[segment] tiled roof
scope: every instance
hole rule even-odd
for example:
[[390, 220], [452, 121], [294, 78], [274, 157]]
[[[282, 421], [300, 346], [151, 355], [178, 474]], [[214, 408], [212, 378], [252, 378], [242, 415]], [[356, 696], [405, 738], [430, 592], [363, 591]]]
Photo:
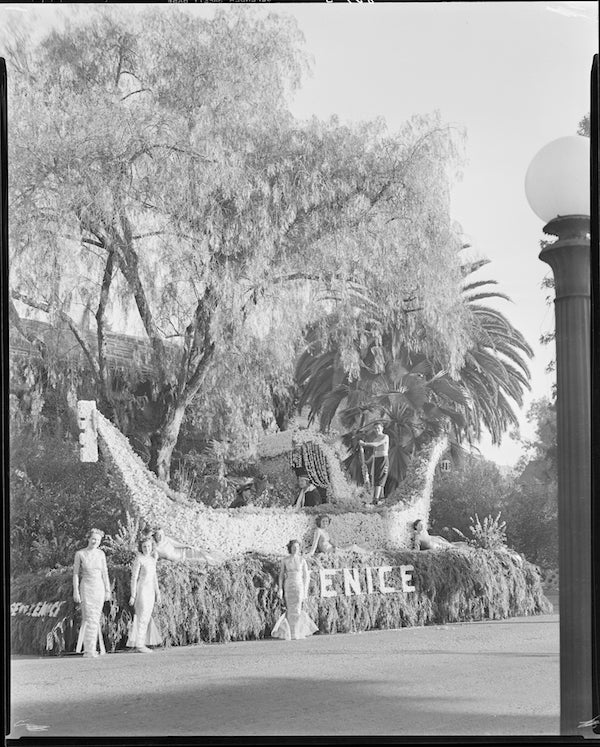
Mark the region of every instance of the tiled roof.
[[[144, 373], [154, 373], [154, 367], [152, 361], [152, 349], [148, 340], [139, 337], [111, 332], [105, 333], [107, 363], [115, 367], [130, 367], [134, 365]], [[41, 339], [61, 357], [81, 361], [82, 365], [88, 365], [87, 360], [81, 346], [68, 326], [64, 323], [54, 326], [42, 321], [27, 319], [22, 319], [21, 324], [26, 331]], [[17, 332], [12, 332], [10, 338], [10, 356], [24, 357], [35, 353], [35, 346], [26, 340]], [[97, 351], [97, 339], [94, 331], [81, 334], [95, 354]]]

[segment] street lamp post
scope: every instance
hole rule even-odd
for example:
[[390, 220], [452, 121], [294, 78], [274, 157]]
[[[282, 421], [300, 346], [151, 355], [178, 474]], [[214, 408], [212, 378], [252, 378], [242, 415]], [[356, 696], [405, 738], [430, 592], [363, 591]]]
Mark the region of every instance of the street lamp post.
[[560, 675], [561, 735], [581, 734], [578, 724], [592, 719], [592, 567], [591, 540], [591, 398], [590, 255], [589, 140], [579, 135], [557, 139], [547, 145], [534, 157], [526, 175], [526, 194], [533, 211], [546, 222], [543, 232], [558, 239], [543, 248], [538, 257], [552, 267], [555, 283], [557, 402], [559, 559], [560, 585]]

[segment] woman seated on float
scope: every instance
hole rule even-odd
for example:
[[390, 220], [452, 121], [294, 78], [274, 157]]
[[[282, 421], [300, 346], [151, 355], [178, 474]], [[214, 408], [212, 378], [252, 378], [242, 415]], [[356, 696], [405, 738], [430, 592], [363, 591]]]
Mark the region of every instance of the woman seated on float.
[[311, 481], [307, 473], [305, 472], [300, 472], [297, 476], [299, 491], [298, 495], [293, 505], [297, 509], [319, 505], [324, 502], [318, 489]]
[[154, 554], [157, 559], [166, 559], [174, 562], [186, 560], [200, 560], [215, 565], [224, 561], [226, 556], [217, 551], [206, 551], [178, 541], [166, 536], [162, 528], [158, 527], [154, 530], [153, 535], [155, 542]]
[[453, 543], [440, 536], [433, 536], [429, 534], [421, 519], [417, 519], [413, 524], [413, 549], [418, 550], [430, 550], [456, 548], [469, 548], [468, 544], [464, 542], [459, 542]]
[[314, 532], [312, 546], [307, 554], [311, 556], [316, 552], [321, 553], [325, 553], [336, 552], [337, 550], [364, 553], [368, 551], [355, 544], [348, 546], [338, 547], [331, 541], [328, 529], [330, 522], [329, 516], [318, 516], [316, 520], [316, 527]]

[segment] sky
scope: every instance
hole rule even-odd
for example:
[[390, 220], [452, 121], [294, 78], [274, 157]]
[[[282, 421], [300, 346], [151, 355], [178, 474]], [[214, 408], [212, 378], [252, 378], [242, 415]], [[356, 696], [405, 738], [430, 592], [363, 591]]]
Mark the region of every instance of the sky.
[[[465, 160], [462, 179], [452, 190], [452, 217], [461, 224], [472, 255], [492, 260], [477, 277], [498, 280], [498, 288], [513, 300], [498, 306], [524, 335], [536, 353], [531, 363], [532, 387], [520, 416], [522, 437], [532, 438], [533, 430], [524, 417], [531, 400], [550, 395], [554, 377], [544, 372], [553, 355], [553, 347], [539, 345], [539, 335], [552, 331], [554, 310], [546, 301], [550, 292], [539, 287], [551, 270], [538, 259], [543, 224], [531, 211], [524, 193], [524, 176], [533, 157], [546, 143], [565, 135], [576, 134], [578, 123], [590, 109], [590, 74], [593, 56], [598, 50], [597, 4], [593, 2], [451, 2], [256, 3], [252, 12], [294, 15], [305, 37], [306, 49], [313, 59], [312, 72], [291, 104], [292, 111], [298, 118], [338, 116], [343, 123], [383, 117], [392, 133], [410, 116], [439, 110], [444, 121], [466, 130]], [[59, 7], [13, 3], [0, 5], [0, 19], [34, 16], [40, 30], [53, 22]], [[478, 445], [483, 455], [501, 465], [514, 465], [523, 450], [507, 433], [500, 447], [492, 447], [487, 438]], [[187, 5], [190, 13], [211, 14], [216, 5]]]
[[[439, 110], [445, 121], [465, 128], [467, 137], [463, 179], [452, 188], [452, 217], [460, 223], [474, 253], [492, 260], [477, 276], [498, 280], [498, 288], [514, 301], [498, 305], [534, 348], [535, 356], [531, 363], [532, 389], [520, 414], [522, 436], [529, 439], [535, 434], [524, 417], [531, 400], [550, 395], [554, 377], [544, 371], [553, 357], [553, 347], [539, 344], [540, 335], [553, 330], [554, 309], [546, 300], [550, 292], [539, 285], [552, 271], [538, 259], [542, 223], [531, 211], [524, 193], [524, 176], [533, 157], [546, 143], [565, 135], [576, 134], [578, 123], [590, 108], [589, 82], [593, 56], [598, 50], [597, 4], [593, 2], [439, 3], [291, 4], [284, 9], [297, 17], [314, 60], [313, 77], [306, 82], [292, 108], [297, 116], [337, 114], [344, 122], [384, 117], [391, 132], [412, 115]], [[492, 447], [489, 437], [478, 444], [483, 456], [503, 465], [513, 465], [522, 453], [521, 445], [506, 435], [500, 447]]]

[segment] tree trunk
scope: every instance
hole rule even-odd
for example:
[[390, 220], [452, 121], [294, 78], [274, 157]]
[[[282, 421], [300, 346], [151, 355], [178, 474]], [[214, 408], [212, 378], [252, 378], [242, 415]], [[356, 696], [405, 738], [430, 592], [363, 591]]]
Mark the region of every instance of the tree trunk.
[[181, 402], [170, 406], [159, 432], [157, 440], [158, 444], [158, 451], [156, 461], [156, 473], [159, 479], [167, 483], [169, 482], [172, 453], [177, 442], [180, 430], [186, 410], [186, 402]]

